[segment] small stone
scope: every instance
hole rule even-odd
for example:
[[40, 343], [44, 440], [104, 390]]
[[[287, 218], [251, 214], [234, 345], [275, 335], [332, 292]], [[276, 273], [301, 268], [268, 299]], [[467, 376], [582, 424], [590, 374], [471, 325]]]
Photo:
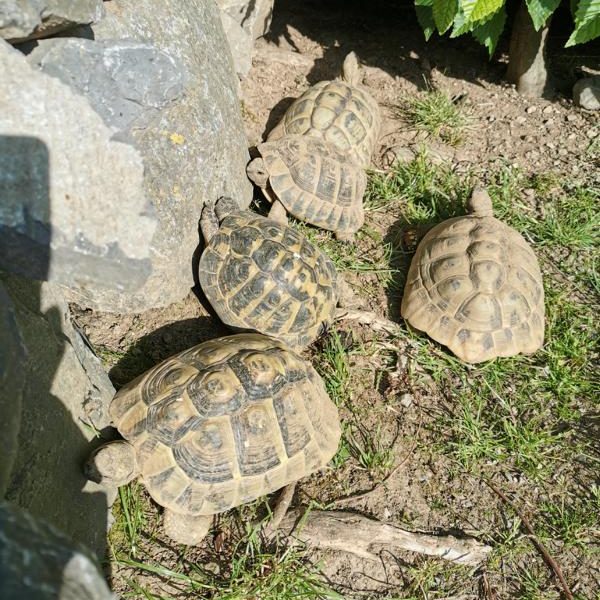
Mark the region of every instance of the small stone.
[[564, 148], [560, 148], [558, 152], [559, 156], [567, 156], [568, 154], [568, 150]]
[[551, 114], [554, 112], [554, 108], [550, 105], [549, 105], [545, 107], [544, 108], [542, 111], [543, 114]]
[[412, 394], [408, 393], [405, 393], [400, 396], [400, 400], [399, 401], [402, 406], [406, 408], [408, 408], [413, 404], [414, 398]]
[[524, 116], [520, 116], [516, 118], [515, 121], [518, 124], [523, 124], [526, 122], [526, 118]]
[[588, 110], [596, 110], [600, 109], [600, 76], [582, 78], [574, 84], [573, 91], [573, 99], [576, 105]]
[[489, 115], [487, 118], [488, 122], [494, 122], [496, 119], [496, 117], [492, 115]]
[[549, 118], [549, 119], [544, 120], [544, 125], [549, 126], [553, 124], [554, 123], [554, 119], [553, 118]]
[[531, 114], [537, 111], [537, 106], [529, 106], [526, 110], [526, 112], [527, 114]]
[[566, 120], [569, 122], [574, 122], [578, 120], [578, 116], [573, 114], [569, 114], [568, 116], [567, 114]]
[[598, 130], [594, 128], [590, 128], [586, 133], [587, 137], [590, 139], [591, 139], [595, 138], [598, 134]]
[[567, 138], [567, 140], [571, 141], [575, 140], [577, 136], [576, 135], [575, 133], [571, 133]]
[[548, 148], [553, 149], [555, 148], [555, 144], [554, 143], [549, 141], [550, 142], [546, 142], [546, 144], [545, 144]]

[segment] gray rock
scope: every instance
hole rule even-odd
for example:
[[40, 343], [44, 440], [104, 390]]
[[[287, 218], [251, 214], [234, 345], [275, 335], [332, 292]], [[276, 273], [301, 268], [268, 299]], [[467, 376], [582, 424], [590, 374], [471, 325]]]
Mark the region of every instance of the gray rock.
[[[244, 170], [249, 159], [237, 91], [238, 83], [216, 5], [213, 0], [160, 0], [113, 1], [106, 3], [106, 17], [92, 27], [96, 40], [128, 39], [151, 44], [177, 61], [185, 71], [183, 94], [159, 110], [159, 114], [149, 125], [120, 131], [119, 139], [129, 139], [143, 157], [145, 170], [143, 190], [154, 205], [159, 224], [152, 240], [152, 272], [146, 283], [139, 291], [125, 295], [116, 290], [111, 294], [102, 294], [101, 301], [90, 294], [77, 300], [81, 304], [118, 312], [136, 312], [159, 306], [165, 306], [182, 299], [193, 285], [192, 256], [198, 244], [198, 221], [204, 201], [226, 195], [236, 198], [242, 207], [247, 207], [252, 199], [252, 188]], [[92, 80], [86, 96], [100, 95], [102, 90]]]
[[246, 30], [241, 27], [237, 21], [226, 12], [222, 11], [220, 15], [223, 27], [229, 46], [232, 56], [236, 72], [241, 80], [247, 75], [252, 65], [252, 60], [253, 40]]
[[186, 70], [178, 60], [150, 44], [136, 41], [107, 40], [98, 42], [91, 40], [75, 38], [43, 40], [28, 56], [28, 61], [49, 75], [56, 77], [87, 98], [91, 105], [107, 125], [125, 133], [150, 126], [160, 115], [160, 111], [181, 96], [185, 88]]
[[108, 519], [107, 509], [115, 497], [82, 476], [82, 465], [94, 444], [98, 443], [94, 431], [103, 429], [109, 425], [108, 406], [114, 394], [114, 390], [98, 359], [94, 356], [70, 321], [67, 306], [56, 285], [31, 281], [0, 272], [0, 280], [14, 308], [14, 322], [27, 353], [18, 359], [21, 345], [7, 346], [15, 343], [14, 331], [1, 330], [1, 344], [13, 359], [9, 366], [12, 372], [22, 374], [23, 386], [0, 388], [0, 404], [3, 408], [2, 419], [11, 419], [18, 434], [17, 447], [5, 492], [6, 499], [57, 526], [75, 540], [84, 544], [100, 555], [104, 552]]
[[272, 19], [274, 0], [217, 0], [217, 3], [222, 11], [228, 14], [250, 35], [253, 40], [263, 36], [268, 32]]
[[18, 438], [23, 390], [25, 383], [25, 375], [26, 353], [15, 316], [14, 305], [4, 286], [0, 283], [0, 390], [6, 390], [5, 394], [0, 391], [0, 457], [0, 498], [4, 496], [15, 459], [18, 446]]
[[70, 287], [74, 297], [93, 300], [95, 305], [110, 310], [126, 302], [126, 293], [140, 289], [151, 271], [151, 241], [157, 224], [143, 190], [144, 165], [140, 154], [132, 146], [112, 140], [115, 130], [108, 127], [91, 107], [88, 101], [58, 80], [31, 68], [22, 54], [0, 39], [0, 72], [2, 76], [2, 109], [0, 115], [0, 268], [40, 280], [52, 280]]
[[573, 87], [573, 101], [579, 106], [588, 110], [600, 110], [600, 76], [594, 76], [592, 77], [588, 77], [578, 80]]
[[100, 20], [104, 14], [103, 0], [0, 0], [0, 37], [15, 43], [52, 35], [60, 31], [79, 25], [86, 25]]
[[110, 591], [93, 558], [85, 548], [74, 543], [63, 533], [47, 523], [33, 518], [31, 514], [5, 502], [0, 502], [0, 597], [5, 600], [116, 600]]

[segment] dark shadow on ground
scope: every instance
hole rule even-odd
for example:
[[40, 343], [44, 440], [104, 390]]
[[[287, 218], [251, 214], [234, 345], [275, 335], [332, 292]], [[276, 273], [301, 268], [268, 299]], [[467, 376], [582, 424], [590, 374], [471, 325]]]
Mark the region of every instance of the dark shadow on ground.
[[[293, 28], [323, 47], [323, 57], [316, 60], [308, 76], [309, 84], [339, 76], [344, 56], [356, 49], [363, 64], [381, 69], [393, 76], [407, 79], [422, 90], [427, 88], [427, 70], [431, 65], [450, 77], [484, 85], [488, 82], [498, 83], [502, 81], [505, 73], [511, 24], [518, 5], [518, 0], [509, 0], [507, 25], [500, 39], [494, 57], [490, 60], [486, 49], [468, 34], [451, 40], [448, 33], [441, 37], [435, 33], [426, 44], [412, 1], [374, 0], [367, 3], [362, 0], [276, 0], [271, 28], [266, 37], [271, 42], [290, 47], [291, 51], [298, 51], [290, 33]], [[571, 86], [577, 78], [576, 69], [582, 65], [597, 69], [600, 55], [600, 40], [571, 48], [563, 48], [574, 26], [567, 6], [561, 6], [553, 17], [548, 43], [549, 69], [560, 92], [570, 95]]]

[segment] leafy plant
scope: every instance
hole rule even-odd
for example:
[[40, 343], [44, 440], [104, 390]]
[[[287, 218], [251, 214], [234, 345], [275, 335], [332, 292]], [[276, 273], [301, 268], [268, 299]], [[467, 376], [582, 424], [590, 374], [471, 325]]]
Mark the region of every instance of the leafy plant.
[[[440, 35], [450, 31], [450, 37], [454, 38], [466, 33], [471, 33], [474, 38], [488, 49], [491, 57], [506, 23], [506, 0], [415, 0], [415, 6], [418, 19], [428, 40], [436, 30]], [[566, 43], [566, 47], [590, 41], [600, 35], [600, 0], [571, 0], [570, 4], [575, 24], [575, 28]], [[543, 28], [560, 4], [560, 0], [524, 0], [536, 32]]]

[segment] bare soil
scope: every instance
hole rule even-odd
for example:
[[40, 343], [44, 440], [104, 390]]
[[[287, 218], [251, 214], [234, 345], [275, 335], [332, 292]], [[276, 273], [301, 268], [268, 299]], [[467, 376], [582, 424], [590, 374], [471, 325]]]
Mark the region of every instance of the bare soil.
[[[483, 174], [500, 161], [520, 166], [526, 173], [552, 172], [589, 179], [595, 168], [587, 150], [600, 132], [597, 115], [574, 107], [568, 95], [578, 57], [560, 48], [560, 39], [554, 42], [557, 93], [549, 99], [525, 99], [502, 80], [507, 60], [503, 40], [498, 57], [489, 62], [485, 49], [466, 39], [425, 42], [409, 6], [396, 8], [392, 2], [289, 2], [277, 1], [271, 33], [256, 43], [252, 70], [242, 84], [242, 107], [249, 145], [260, 143], [291, 102], [311, 84], [337, 76], [347, 52], [354, 50], [364, 66], [364, 85], [381, 105], [385, 121], [373, 163], [376, 169], [387, 169], [405, 148], [424, 144], [437, 159], [460, 169], [475, 169]], [[451, 461], [436, 450], [436, 437], [431, 426], [441, 413], [454, 410], [450, 400], [411, 359], [411, 347], [386, 347], [385, 336], [374, 336], [369, 328], [342, 323], [340, 329], [347, 344], [352, 380], [353, 414], [361, 414], [365, 430], [380, 428], [379, 442], [394, 453], [394, 470], [386, 481], [349, 460], [340, 468], [315, 475], [300, 484], [294, 504], [314, 501], [323, 506], [351, 509], [419, 531], [458, 531], [487, 539], [492, 531], [507, 525], [507, 508], [483, 481], [457, 469]], [[227, 332], [191, 292], [185, 300], [175, 305], [138, 315], [114, 315], [74, 309], [76, 320], [103, 358], [117, 387], [175, 352]], [[343, 553], [322, 555], [323, 573], [346, 598], [421, 597], [411, 569], [422, 567], [427, 560], [416, 555], [383, 556], [377, 564]], [[407, 126], [397, 108], [405, 98], [430, 88], [438, 89], [458, 100], [471, 120], [463, 145], [449, 147]], [[456, 591], [455, 598], [521, 598], [509, 575], [489, 574], [457, 568], [431, 575], [470, 583]], [[393, 319], [398, 317], [386, 291], [375, 276], [350, 277], [367, 307]], [[583, 598], [598, 588], [598, 573], [571, 552], [560, 556], [566, 576], [576, 578]], [[522, 486], [518, 477], [507, 471], [504, 482], [530, 510], [543, 495], [541, 490]], [[524, 564], [537, 560], [545, 579], [546, 598], [559, 598], [552, 576], [535, 553], [523, 557]], [[378, 215], [378, 221], [367, 224], [385, 240], [395, 217]], [[127, 590], [128, 569], [112, 567], [115, 591]], [[158, 560], [177, 562], [177, 554], [167, 549], [144, 546]], [[364, 492], [368, 493], [354, 501], [346, 497]], [[376, 245], [370, 237], [362, 243]], [[342, 408], [341, 418], [350, 417]]]

